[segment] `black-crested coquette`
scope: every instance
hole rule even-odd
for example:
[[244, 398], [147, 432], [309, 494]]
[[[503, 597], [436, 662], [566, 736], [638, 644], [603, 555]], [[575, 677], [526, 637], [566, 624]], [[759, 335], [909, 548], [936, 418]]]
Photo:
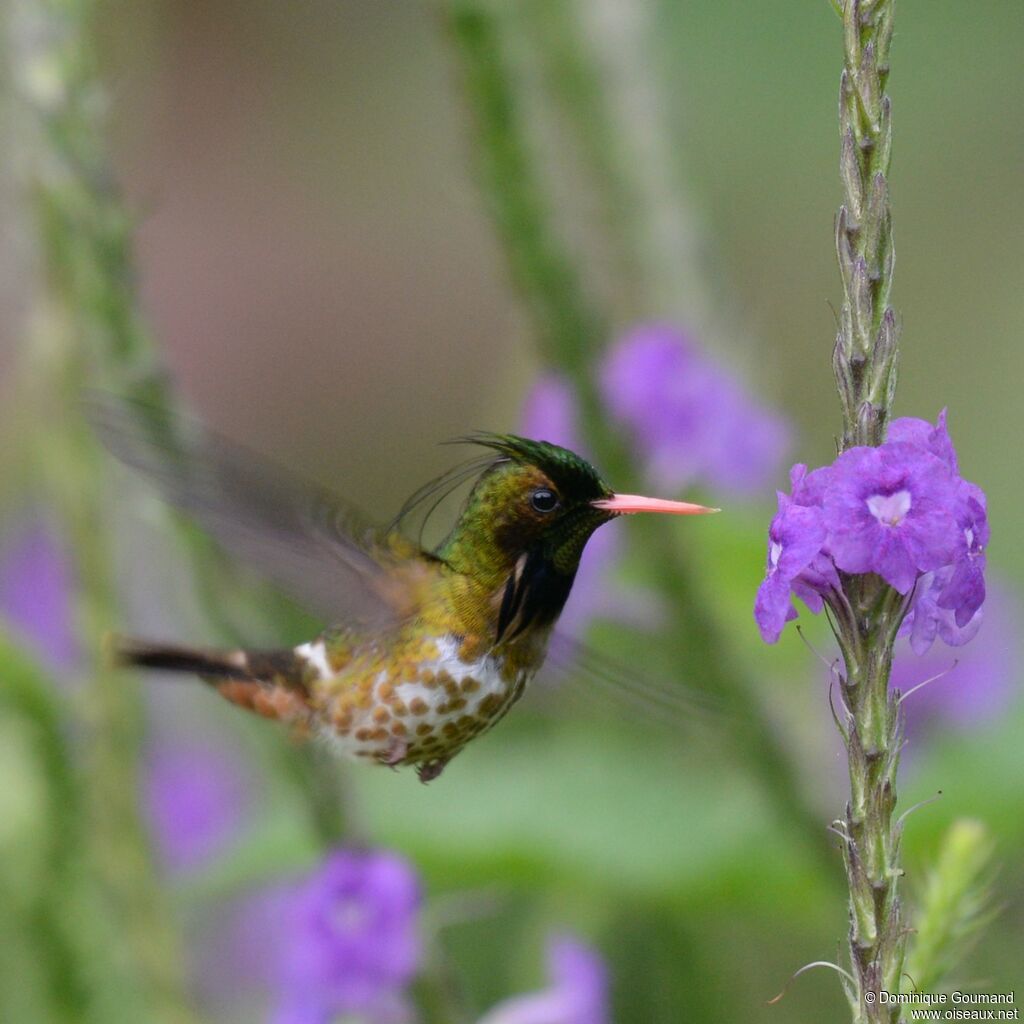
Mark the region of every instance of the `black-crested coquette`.
[[400, 530], [402, 515], [389, 527], [373, 527], [337, 497], [293, 479], [229, 443], [207, 436], [165, 447], [157, 438], [173, 431], [139, 432], [146, 417], [127, 403], [95, 397], [90, 400], [96, 430], [114, 454], [152, 479], [168, 500], [193, 516], [226, 546], [325, 613], [333, 624], [318, 636], [293, 648], [212, 650], [115, 637], [114, 654], [122, 664], [196, 674], [234, 704], [289, 724], [298, 732], [323, 736], [342, 755], [393, 766], [415, 765], [422, 780], [434, 779], [465, 745], [504, 717], [544, 662], [551, 634], [570, 592], [585, 545], [595, 530], [618, 516], [644, 512], [691, 515], [717, 511], [689, 503], [615, 493], [590, 463], [567, 448], [510, 434], [479, 434], [467, 439], [484, 453], [417, 492], [402, 512], [444, 495], [450, 487], [473, 478], [470, 493], [446, 540], [430, 552]]

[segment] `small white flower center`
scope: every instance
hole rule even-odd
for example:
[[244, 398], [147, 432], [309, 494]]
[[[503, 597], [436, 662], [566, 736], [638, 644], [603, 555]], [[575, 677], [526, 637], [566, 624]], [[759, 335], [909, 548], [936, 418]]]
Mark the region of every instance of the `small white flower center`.
[[343, 898], [331, 908], [330, 917], [331, 924], [337, 934], [349, 934], [364, 928], [368, 917], [365, 906], [361, 900], [349, 898]]
[[872, 515], [884, 525], [895, 526], [900, 524], [911, 508], [911, 493], [907, 490], [901, 490], [889, 495], [873, 495], [866, 499], [866, 503]]
[[782, 545], [778, 542], [772, 541], [770, 546], [769, 559], [770, 566], [773, 570], [777, 566], [782, 550]]

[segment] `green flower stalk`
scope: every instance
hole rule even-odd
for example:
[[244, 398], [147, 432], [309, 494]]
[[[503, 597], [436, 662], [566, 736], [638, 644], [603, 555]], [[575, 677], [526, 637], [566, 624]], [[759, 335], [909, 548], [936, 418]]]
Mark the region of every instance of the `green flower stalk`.
[[657, 79], [651, 68], [656, 5], [648, 0], [531, 0], [515, 8], [540, 59], [551, 99], [564, 111], [564, 124], [574, 135], [601, 198], [602, 217], [613, 254], [610, 288], [619, 320], [664, 319], [684, 323], [711, 348], [723, 331], [724, 310], [718, 306], [700, 254], [704, 245], [698, 216], [677, 184], [668, 123]]
[[[851, 794], [844, 820], [834, 826], [842, 836], [850, 900], [849, 948], [854, 984], [847, 991], [856, 1024], [899, 1020], [900, 1008], [881, 1003], [880, 991], [899, 991], [906, 939], [898, 890], [900, 826], [893, 823], [898, 765], [904, 725], [898, 696], [888, 691], [893, 645], [907, 606], [902, 596], [876, 575], [844, 577], [845, 600], [837, 600], [836, 630], [846, 669], [840, 685], [848, 714], [838, 723], [847, 748]], [[834, 353], [834, 370], [844, 415], [841, 448], [882, 444], [896, 385], [898, 360], [898, 329], [889, 301], [894, 259], [887, 175], [891, 150], [891, 103], [886, 91], [894, 9], [892, 0], [844, 0], [837, 6], [844, 29], [844, 66], [840, 83], [841, 176], [846, 198], [836, 217], [836, 247], [844, 292]]]
[[77, 414], [85, 380], [139, 384], [152, 373], [151, 356], [138, 320], [133, 299], [128, 220], [112, 186], [97, 125], [102, 102], [88, 28], [95, 8], [88, 0], [24, 0], [10, 9], [8, 28], [12, 74], [22, 104], [17, 115], [24, 132], [25, 174], [31, 190], [44, 280], [37, 302], [32, 360], [25, 367], [31, 408], [50, 410], [35, 453], [43, 486], [65, 521], [76, 559], [79, 627], [94, 665], [84, 711], [90, 779], [87, 793], [93, 866], [112, 916], [111, 964], [127, 985], [122, 997], [153, 1021], [181, 1024], [192, 1020], [175, 929], [157, 883], [137, 803], [137, 759], [142, 736], [142, 718], [138, 692], [105, 667], [99, 640], [115, 625], [117, 605], [102, 463]]
[[767, 573], [755, 601], [755, 617], [766, 642], [775, 642], [793, 613], [791, 596], [799, 597], [813, 613], [826, 608], [843, 657], [834, 717], [847, 749], [850, 790], [845, 816], [831, 826], [841, 838], [849, 892], [849, 973], [842, 972], [855, 1024], [896, 1024], [901, 1006], [884, 996], [900, 992], [907, 935], [899, 896], [901, 819], [894, 821], [899, 760], [904, 728], [901, 694], [889, 686], [896, 632], [906, 625], [911, 647], [920, 655], [938, 638], [955, 647], [968, 642], [977, 630], [985, 594], [985, 549], [990, 535], [983, 489], [960, 476], [958, 459], [942, 413], [936, 424], [913, 418], [890, 419], [899, 356], [895, 317], [888, 304], [894, 262], [886, 175], [891, 145], [891, 106], [885, 91], [892, 26], [892, 0], [845, 0], [836, 6], [843, 22], [845, 61], [840, 88], [841, 170], [846, 196], [836, 221], [838, 258], [845, 294], [833, 361], [845, 419], [839, 454], [832, 465], [811, 471], [799, 464], [791, 472], [792, 494], [779, 494], [778, 512], [770, 525]]
[[[854, 984], [847, 987], [855, 1023], [898, 1021], [900, 1008], [883, 1004], [879, 993], [899, 991], [906, 939], [898, 890], [900, 825], [893, 823], [898, 765], [904, 725], [898, 696], [888, 690], [893, 646], [906, 609], [905, 598], [876, 575], [843, 577], [843, 590], [836, 595], [836, 631], [846, 667], [840, 686], [848, 714], [837, 720], [847, 748], [851, 794], [844, 820], [834, 826], [841, 835], [850, 896], [849, 948]], [[891, 149], [891, 102], [886, 92], [893, 19], [893, 0], [844, 0], [838, 7], [844, 30], [844, 65], [840, 85], [841, 174], [846, 198], [836, 218], [836, 244], [844, 296], [834, 354], [834, 369], [843, 411], [842, 451], [857, 445], [879, 445], [883, 442], [897, 378], [898, 334], [894, 313], [888, 305], [894, 260], [887, 176]]]
[[894, 255], [887, 174], [891, 155], [891, 101], [885, 91], [889, 70], [889, 55], [893, 22], [893, 0], [834, 0], [843, 22], [845, 59], [840, 85], [839, 115], [841, 144], [840, 170], [846, 198], [836, 217], [836, 246], [844, 292], [834, 353], [834, 371], [844, 413], [841, 451], [855, 445], [879, 445], [883, 440], [896, 385], [898, 365], [898, 327], [888, 302], [893, 273]]

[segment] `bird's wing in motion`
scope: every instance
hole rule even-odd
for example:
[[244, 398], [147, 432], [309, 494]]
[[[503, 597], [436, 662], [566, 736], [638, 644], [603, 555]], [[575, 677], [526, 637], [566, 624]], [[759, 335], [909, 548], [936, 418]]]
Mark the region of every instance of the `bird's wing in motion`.
[[378, 627], [403, 615], [400, 588], [394, 587], [394, 567], [427, 558], [417, 546], [398, 534], [377, 528], [345, 501], [324, 488], [317, 487], [231, 441], [148, 405], [94, 392], [86, 397], [88, 419], [107, 448], [122, 461], [151, 479], [166, 500], [196, 520], [231, 554], [260, 570], [298, 600], [329, 621]]
[[575, 714], [587, 708], [637, 720], [647, 725], [664, 727], [674, 731], [687, 731], [734, 714], [721, 698], [709, 692], [648, 674], [645, 670], [621, 662], [567, 634], [556, 630], [550, 638], [547, 657], [531, 688], [535, 705], [549, 711]]

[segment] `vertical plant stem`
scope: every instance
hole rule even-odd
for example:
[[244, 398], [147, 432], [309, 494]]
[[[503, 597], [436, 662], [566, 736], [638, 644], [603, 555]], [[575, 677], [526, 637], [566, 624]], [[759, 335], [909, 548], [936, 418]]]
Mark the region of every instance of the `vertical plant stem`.
[[681, 320], [712, 344], [721, 327], [699, 253], [701, 240], [695, 213], [675, 179], [667, 124], [652, 62], [655, 4], [650, 0], [529, 0], [516, 6], [526, 33], [539, 53], [551, 97], [564, 113], [567, 129], [576, 136], [584, 160], [598, 188], [605, 227], [615, 249], [615, 302], [624, 319], [668, 317]]
[[[169, 451], [176, 449], [175, 395], [136, 306], [131, 218], [116, 188], [107, 159], [102, 117], [105, 101], [90, 40], [90, 24], [98, 9], [94, 0], [17, 0], [11, 27], [12, 50], [32, 163], [24, 172], [30, 183], [48, 291], [41, 299], [32, 361], [27, 367], [34, 409], [54, 407], [51, 458], [39, 459], [40, 465], [60, 465], [50, 478], [83, 563], [79, 576], [84, 586], [82, 628], [92, 643], [118, 623], [110, 560], [114, 547], [104, 529], [108, 512], [102, 501], [106, 461], [97, 457], [89, 429], [78, 414], [83, 386], [101, 385], [133, 399], [140, 433], [154, 434]], [[279, 621], [295, 621], [295, 610], [273, 590], [239, 583], [230, 565], [204, 534], [175, 519], [168, 521], [189, 560], [197, 596], [214, 628], [227, 640], [239, 642], [239, 620], [257, 618], [271, 632]], [[123, 672], [115, 676], [97, 675], [96, 740], [98, 747], [109, 728], [130, 730], [115, 745], [126, 773], [141, 739], [140, 707]], [[317, 758], [299, 752], [292, 759], [297, 770], [297, 787], [309, 797], [313, 825], [326, 846], [337, 842], [344, 832], [343, 788]], [[135, 794], [132, 786], [118, 786], [120, 794]], [[132, 830], [113, 829], [127, 838]], [[94, 504], [80, 500], [90, 494]]]
[[[30, 738], [45, 782], [45, 805], [46, 825], [31, 856], [42, 885], [27, 884], [17, 858], [5, 853], [5, 862], [0, 868], [0, 889], [5, 916], [21, 916], [22, 935], [10, 920], [2, 928], [7, 946], [27, 946], [23, 955], [33, 956], [44, 980], [39, 996], [53, 1008], [54, 1016], [70, 1024], [92, 1019], [93, 987], [77, 955], [80, 940], [69, 923], [69, 907], [76, 897], [75, 855], [81, 841], [81, 794], [65, 744], [65, 723], [52, 682], [22, 655], [0, 629], [0, 662], [5, 667], [0, 682], [0, 716], [6, 727]], [[21, 973], [17, 978], [7, 977], [2, 988], [28, 988]], [[11, 1013], [7, 990], [0, 994], [0, 1011]]]
[[[449, 28], [460, 59], [464, 91], [475, 121], [479, 177], [486, 201], [501, 238], [514, 280], [530, 313], [543, 356], [549, 364], [572, 378], [577, 388], [588, 435], [605, 469], [627, 490], [634, 476], [628, 455], [603, 414], [592, 376], [592, 363], [604, 344], [608, 320], [585, 293], [575, 266], [553, 226], [546, 195], [521, 114], [506, 49], [503, 9], [487, 0], [448, 0], [446, 8]], [[655, 570], [679, 632], [675, 646], [681, 675], [705, 680], [707, 687], [746, 708], [751, 706], [754, 687], [728, 655], [728, 646], [692, 590], [684, 559], [663, 522], [646, 523], [644, 548]], [[736, 747], [765, 785], [779, 814], [826, 860], [828, 847], [816, 837], [822, 833], [817, 813], [804, 801], [791, 758], [763, 718], [750, 714], [736, 730]]]
[[157, 880], [139, 811], [137, 762], [142, 735], [142, 711], [138, 689], [104, 667], [100, 639], [118, 620], [102, 465], [77, 412], [84, 381], [115, 376], [137, 385], [152, 374], [152, 361], [135, 310], [130, 269], [129, 224], [110, 183], [97, 122], [100, 97], [88, 28], [95, 6], [87, 0], [22, 0], [13, 7], [9, 24], [12, 64], [24, 109], [20, 113], [31, 163], [25, 170], [31, 186], [45, 284], [38, 300], [30, 381], [37, 383], [32, 399], [49, 412], [41, 440], [40, 474], [66, 524], [76, 563], [79, 626], [93, 667], [86, 703], [89, 821], [93, 864], [113, 918], [118, 947], [108, 952], [138, 994], [147, 1019], [174, 1024], [193, 1021], [176, 930]]
[[503, 245], [513, 280], [527, 306], [544, 356], [550, 363], [583, 380], [588, 373], [588, 360], [607, 332], [604, 318], [591, 306], [572, 261], [550, 229], [546, 194], [523, 132], [517, 99], [510, 85], [500, 12], [487, 0], [451, 0], [447, 5], [448, 22], [462, 62], [463, 88], [475, 116], [478, 167], [484, 198]]
[[895, 391], [898, 368], [898, 331], [893, 311], [888, 304], [895, 256], [892, 237], [888, 177], [891, 149], [891, 101], [885, 91], [889, 72], [889, 55], [893, 22], [893, 0], [843, 0], [841, 9], [844, 37], [844, 66], [840, 83], [840, 169], [845, 197], [836, 217], [836, 248], [844, 292], [834, 353], [834, 368], [843, 411], [842, 450], [854, 445], [877, 445], [882, 442]]
[[[906, 939], [898, 890], [900, 829], [893, 822], [903, 719], [898, 697], [888, 690], [893, 646], [906, 606], [904, 599], [876, 576], [844, 577], [844, 588], [851, 615], [834, 606], [845, 669], [842, 690], [847, 714], [840, 726], [847, 749], [851, 795], [841, 827], [850, 901], [849, 951], [855, 985], [846, 987], [855, 1023], [864, 1024], [899, 1021], [900, 1007], [883, 1003], [881, 992], [899, 992]], [[835, 4], [843, 25], [844, 63], [840, 84], [840, 168], [845, 197], [836, 217], [836, 247], [844, 294], [833, 362], [843, 415], [842, 448], [883, 443], [897, 379], [898, 333], [889, 299], [894, 259], [887, 178], [891, 147], [891, 102], [886, 92], [893, 19], [893, 0], [844, 0]]]

